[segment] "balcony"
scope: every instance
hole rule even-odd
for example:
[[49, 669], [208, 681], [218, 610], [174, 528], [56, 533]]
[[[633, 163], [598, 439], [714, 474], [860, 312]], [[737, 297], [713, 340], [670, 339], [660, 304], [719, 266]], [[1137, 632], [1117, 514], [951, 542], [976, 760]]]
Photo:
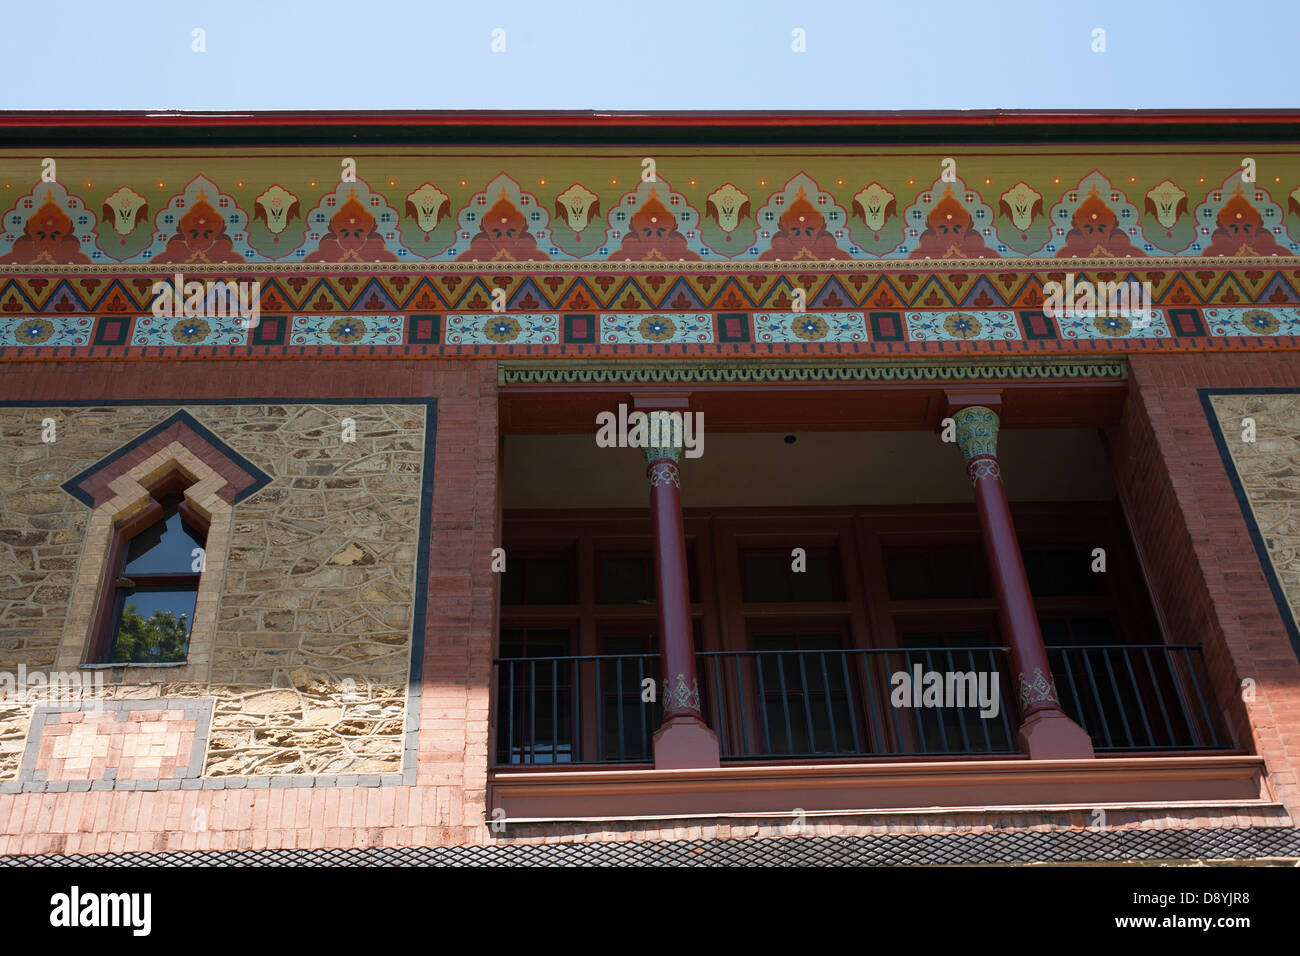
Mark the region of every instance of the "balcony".
[[[855, 761], [896, 759], [1005, 758], [1016, 756], [1016, 707], [1006, 647], [933, 647], [897, 649], [704, 652], [696, 654], [705, 719], [718, 736], [724, 761]], [[497, 765], [647, 765], [653, 762], [653, 734], [661, 724], [659, 656], [645, 653], [501, 658], [496, 661]], [[1213, 709], [1199, 645], [1096, 645], [1055, 646], [1048, 651], [1063, 709], [1091, 735], [1097, 754], [1120, 755], [1223, 750], [1228, 738]], [[938, 674], [945, 700], [937, 707], [923, 691], [926, 674]], [[915, 689], [894, 675], [906, 675]]]
[[[791, 815], [796, 808], [822, 813], [1091, 809], [1140, 805], [1256, 805], [1272, 800], [1259, 756], [1243, 752], [1224, 716], [1231, 677], [1207, 667], [1201, 647], [1164, 632], [1097, 436], [1083, 429], [1005, 433], [1004, 471], [1014, 477], [1010, 516], [1046, 658], [1031, 665], [1051, 672], [1062, 707], [1091, 745], [1032, 753], [1022, 738], [1008, 617], [1000, 603], [986, 531], [970, 498], [972, 484], [932, 435], [889, 432], [711, 433], [708, 455], [681, 466], [683, 537], [674, 566], [686, 580], [675, 601], [665, 603], [656, 580], [656, 540], [641, 457], [600, 448], [584, 435], [507, 436], [501, 542], [510, 559], [500, 580], [499, 631], [492, 690], [489, 807], [516, 821]], [[701, 718], [717, 742], [679, 744], [708, 736], [687, 716], [663, 735], [661, 649], [685, 664], [693, 644]], [[1036, 719], [1031, 734], [1053, 725]], [[916, 692], [895, 675], [921, 683]]]

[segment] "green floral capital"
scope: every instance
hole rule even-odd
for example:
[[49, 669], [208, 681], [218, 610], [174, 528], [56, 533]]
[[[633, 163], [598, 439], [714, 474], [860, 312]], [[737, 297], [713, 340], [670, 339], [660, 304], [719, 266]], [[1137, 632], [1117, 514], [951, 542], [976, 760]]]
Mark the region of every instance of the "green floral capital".
[[683, 443], [683, 427], [682, 414], [661, 410], [648, 412], [648, 441], [643, 450], [647, 464], [666, 459], [675, 462], [679, 461]]
[[978, 456], [997, 456], [997, 439], [1000, 422], [998, 416], [992, 409], [982, 406], [969, 406], [958, 411], [953, 415], [956, 425], [956, 440], [967, 462]]

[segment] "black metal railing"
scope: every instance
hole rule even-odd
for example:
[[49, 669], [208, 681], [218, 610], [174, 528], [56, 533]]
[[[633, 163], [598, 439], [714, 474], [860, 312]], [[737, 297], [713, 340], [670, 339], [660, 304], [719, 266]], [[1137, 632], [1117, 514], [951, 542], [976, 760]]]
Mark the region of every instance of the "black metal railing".
[[[627, 654], [497, 659], [497, 763], [504, 764], [606, 763], [647, 762], [653, 761], [652, 738], [661, 721], [662, 712], [659, 701], [660, 659], [658, 654]], [[654, 694], [646, 694], [646, 680], [653, 681]]]
[[1217, 712], [1199, 645], [1113, 645], [1049, 646], [1047, 654], [1063, 709], [1089, 733], [1097, 752], [1225, 748], [1228, 738]]
[[700, 675], [722, 706], [713, 707], [709, 722], [718, 734], [724, 759], [743, 759], [889, 755], [994, 754], [1015, 751], [1013, 698], [1006, 678], [1005, 649], [993, 647], [950, 648], [922, 647], [903, 649], [710, 652], [699, 654]]
[[[1017, 752], [1016, 689], [1005, 646], [871, 649], [727, 651], [697, 653], [702, 708], [727, 760], [975, 755], [1003, 755]], [[661, 721], [660, 659], [655, 653], [497, 659], [497, 764], [652, 763], [653, 736]], [[1063, 709], [1089, 733], [1098, 752], [1224, 748], [1228, 739], [1215, 709], [1198, 645], [1080, 645], [1049, 647], [1048, 655]]]

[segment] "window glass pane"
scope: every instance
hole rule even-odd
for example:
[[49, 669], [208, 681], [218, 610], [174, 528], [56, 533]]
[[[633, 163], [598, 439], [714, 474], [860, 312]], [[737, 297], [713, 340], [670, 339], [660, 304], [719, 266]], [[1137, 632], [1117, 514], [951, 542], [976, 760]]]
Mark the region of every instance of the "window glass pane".
[[524, 600], [528, 604], [566, 604], [572, 601], [571, 576], [571, 566], [568, 557], [538, 557], [527, 559]]
[[987, 590], [983, 585], [977, 572], [976, 553], [969, 549], [924, 549], [887, 549], [884, 553], [890, 595], [892, 600], [935, 600], [969, 598], [987, 596]]
[[1040, 618], [1040, 632], [1046, 645], [1071, 643], [1069, 623], [1067, 620], [1058, 618]]
[[796, 602], [819, 602], [836, 600], [836, 576], [831, 555], [824, 553], [809, 553], [807, 557], [806, 570], [802, 572], [791, 572], [790, 579], [792, 586], [792, 600]]
[[745, 601], [757, 603], [834, 601], [840, 599], [837, 555], [833, 552], [812, 552], [807, 554], [804, 571], [793, 571], [790, 552], [776, 553], [746, 553], [742, 555], [744, 571]]
[[602, 654], [650, 654], [657, 653], [657, 634], [651, 625], [651, 629], [643, 633], [608, 634], [603, 640]]
[[198, 588], [177, 590], [139, 589], [123, 592], [123, 608], [118, 624], [111, 662], [152, 663], [185, 661]]
[[930, 596], [929, 569], [928, 562], [923, 554], [893, 550], [887, 550], [884, 555], [885, 559], [890, 597], [895, 600], [919, 600]]
[[162, 499], [164, 518], [135, 536], [130, 542], [123, 574], [128, 577], [134, 574], [193, 574], [193, 549], [203, 547], [204, 541], [201, 535], [184, 525], [177, 508], [182, 499], [179, 494]]
[[1109, 592], [1109, 582], [1104, 573], [1092, 571], [1093, 558], [1089, 548], [1039, 548], [1024, 550], [1023, 555], [1031, 592], [1036, 597], [1101, 595]]
[[655, 600], [652, 559], [648, 556], [602, 557], [600, 564], [600, 581], [601, 587], [600, 604], [622, 604], [651, 603]]
[[1046, 645], [1094, 644], [1113, 644], [1119, 642], [1114, 623], [1107, 618], [1040, 618], [1040, 629]]
[[984, 647], [997, 645], [990, 630], [983, 628], [942, 629], [938, 628], [924, 631], [909, 631], [899, 635], [900, 645], [914, 647]]
[[788, 559], [783, 555], [751, 554], [743, 555], [745, 594], [745, 601], [750, 602], [785, 602], [790, 600], [790, 595], [788, 574], [789, 568]]
[[755, 650], [763, 651], [776, 650], [836, 650], [842, 647], [842, 639], [838, 633], [798, 633], [796, 634], [770, 634], [754, 635], [752, 639]]
[[965, 551], [941, 551], [933, 554], [931, 559], [936, 596], [951, 599], [976, 597], [978, 590], [972, 553]]
[[566, 628], [512, 628], [501, 630], [500, 657], [507, 658], [566, 656], [569, 652], [570, 631]]
[[567, 555], [550, 555], [546, 556], [512, 556], [507, 559], [507, 567], [502, 584], [502, 603], [508, 605], [534, 604], [539, 605], [568, 604], [573, 602], [574, 596], [571, 558]]
[[520, 605], [524, 603], [524, 576], [522, 569], [526, 559], [518, 559], [513, 561], [507, 560], [505, 573], [501, 575], [502, 599], [503, 605]]
[[1093, 558], [1091, 550], [1084, 548], [1054, 549], [1048, 553], [1048, 561], [1056, 586], [1057, 593], [1064, 595], [1098, 595], [1109, 591], [1107, 574], [1092, 571]]

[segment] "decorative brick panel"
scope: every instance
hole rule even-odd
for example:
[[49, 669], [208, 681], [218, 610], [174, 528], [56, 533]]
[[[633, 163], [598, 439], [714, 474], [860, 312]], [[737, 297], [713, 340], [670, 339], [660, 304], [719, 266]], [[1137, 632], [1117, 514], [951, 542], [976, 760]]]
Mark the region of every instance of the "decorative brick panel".
[[194, 779], [201, 775], [214, 702], [210, 699], [144, 700], [98, 701], [74, 704], [36, 705], [19, 781], [25, 790], [68, 790], [73, 782], [90, 786], [77, 789], [122, 789], [148, 781], [169, 781], [175, 790], [182, 779]]

